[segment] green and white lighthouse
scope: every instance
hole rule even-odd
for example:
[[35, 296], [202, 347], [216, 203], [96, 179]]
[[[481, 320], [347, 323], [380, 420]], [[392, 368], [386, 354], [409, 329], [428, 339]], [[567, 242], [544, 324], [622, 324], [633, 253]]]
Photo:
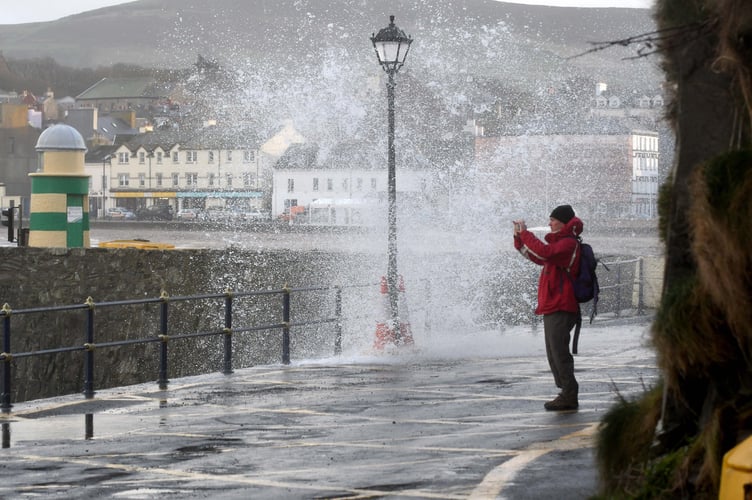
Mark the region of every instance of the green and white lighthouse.
[[86, 146], [81, 134], [73, 127], [63, 124], [56, 124], [46, 129], [40, 136], [36, 145], [39, 158], [39, 164], [37, 172], [29, 174], [31, 181], [29, 236], [28, 245], [32, 247], [90, 247], [88, 196], [89, 177], [84, 170]]

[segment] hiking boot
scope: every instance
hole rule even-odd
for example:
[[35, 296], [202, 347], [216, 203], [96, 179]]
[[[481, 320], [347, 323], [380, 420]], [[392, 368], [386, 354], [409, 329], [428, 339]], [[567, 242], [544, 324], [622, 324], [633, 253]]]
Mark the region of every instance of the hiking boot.
[[572, 400], [559, 395], [555, 399], [544, 404], [544, 408], [548, 411], [559, 411], [574, 410], [578, 408], [578, 403], [576, 399]]

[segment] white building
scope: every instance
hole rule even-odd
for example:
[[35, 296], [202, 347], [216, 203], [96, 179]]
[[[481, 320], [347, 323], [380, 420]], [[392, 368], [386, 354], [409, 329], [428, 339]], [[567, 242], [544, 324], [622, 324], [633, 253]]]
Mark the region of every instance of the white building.
[[[361, 143], [342, 143], [325, 155], [319, 154], [318, 146], [307, 144], [293, 144], [274, 168], [272, 187], [272, 215], [278, 217], [290, 213], [291, 207], [302, 207], [305, 211], [303, 215], [296, 217], [296, 222], [331, 225], [369, 225], [386, 219], [387, 181], [387, 164], [383, 155], [373, 154], [370, 148]], [[415, 169], [400, 164], [396, 178], [397, 198], [406, 201], [423, 195], [432, 189], [433, 177], [429, 168]]]
[[289, 122], [281, 126], [271, 137], [262, 142], [252, 135], [239, 130], [228, 130], [213, 126], [190, 132], [155, 132], [140, 135], [126, 144], [93, 148], [86, 156], [85, 171], [91, 176], [89, 194], [92, 214], [102, 215], [108, 208], [119, 206], [134, 210], [156, 204], [169, 204], [175, 211], [185, 208], [224, 208], [269, 210], [271, 201], [272, 167], [291, 145], [306, 141]]
[[663, 181], [659, 172], [659, 147], [658, 133], [650, 131], [633, 131], [631, 135], [632, 173], [632, 201], [633, 215], [651, 218], [657, 216], [657, 199], [659, 187]]
[[156, 204], [168, 204], [175, 210], [186, 208], [232, 207], [243, 208], [262, 208], [264, 193], [268, 193], [271, 175], [263, 169], [258, 146], [255, 141], [243, 144], [215, 142], [207, 135], [197, 139], [160, 140], [160, 134], [146, 134], [127, 144], [100, 147], [87, 154], [85, 168], [87, 174], [91, 175], [90, 191], [93, 213], [102, 214], [107, 208], [120, 206], [134, 210]]
[[480, 176], [479, 195], [496, 199], [498, 204], [514, 211], [521, 207], [527, 210], [532, 209], [541, 216], [547, 214], [553, 206], [566, 202], [577, 206], [577, 212], [587, 216], [623, 217], [638, 215], [651, 216], [656, 214], [656, 194], [661, 181], [658, 170], [658, 133], [651, 131], [626, 130], [615, 134], [562, 134], [480, 137], [475, 139], [476, 153], [475, 163]]

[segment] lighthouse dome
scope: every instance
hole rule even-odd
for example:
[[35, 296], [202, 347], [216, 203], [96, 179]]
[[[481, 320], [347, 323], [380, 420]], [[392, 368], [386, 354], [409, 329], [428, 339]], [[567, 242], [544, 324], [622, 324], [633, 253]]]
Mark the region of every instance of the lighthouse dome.
[[38, 140], [36, 146], [36, 151], [63, 150], [80, 150], [87, 151], [84, 140], [80, 133], [74, 128], [65, 124], [56, 124], [43, 131]]

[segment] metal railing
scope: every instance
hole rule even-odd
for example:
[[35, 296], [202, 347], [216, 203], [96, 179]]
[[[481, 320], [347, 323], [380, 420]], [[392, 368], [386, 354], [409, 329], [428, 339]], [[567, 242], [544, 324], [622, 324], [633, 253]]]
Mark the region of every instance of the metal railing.
[[[12, 310], [7, 303], [0, 310], [3, 326], [2, 351], [0, 355], [2, 366], [2, 391], [0, 395], [0, 411], [7, 413], [11, 410], [12, 374], [11, 365], [13, 360], [61, 353], [84, 352], [84, 370], [83, 393], [87, 399], [95, 395], [94, 380], [95, 352], [100, 349], [121, 347], [129, 345], [159, 343], [159, 361], [158, 382], [160, 389], [166, 389], [168, 382], [168, 345], [174, 340], [221, 336], [223, 350], [222, 373], [230, 375], [233, 371], [233, 335], [268, 330], [281, 330], [282, 344], [281, 363], [290, 364], [291, 328], [325, 323], [334, 324], [334, 354], [340, 354], [342, 346], [342, 286], [318, 286], [294, 288], [285, 287], [275, 290], [236, 292], [228, 291], [221, 293], [186, 296], [170, 296], [164, 291], [156, 298], [103, 302], [97, 303], [90, 297], [82, 304]], [[59, 313], [66, 311], [82, 311], [85, 316], [84, 344], [15, 353], [11, 350], [12, 330], [12, 317], [45, 313]], [[159, 304], [159, 333], [155, 336], [97, 343], [94, 317], [98, 309], [147, 304]], [[170, 305], [174, 303], [213, 300], [223, 299], [224, 323], [222, 328], [217, 330], [174, 334], [168, 335]], [[282, 297], [281, 310], [282, 322], [240, 326], [234, 325], [233, 306], [236, 298], [278, 294]], [[302, 292], [325, 292], [334, 294], [334, 310], [332, 316], [296, 322], [291, 321], [291, 294]]]
[[[646, 310], [645, 297], [644, 259], [639, 258], [624, 260], [618, 260], [607, 262], [602, 262], [601, 266], [606, 268], [605, 274], [600, 267], [596, 271], [599, 277], [601, 294], [614, 293], [614, 299], [607, 301], [612, 304], [611, 309], [616, 317], [621, 316], [623, 310], [632, 309], [633, 301], [632, 293], [637, 286], [637, 298], [636, 311], [638, 316], [644, 315]], [[624, 296], [626, 288], [628, 295]]]
[[[645, 289], [646, 285], [645, 272], [645, 263], [643, 257], [600, 261], [596, 269], [600, 292], [596, 320], [604, 321], [615, 318], [625, 318], [625, 311], [629, 317], [646, 315], [649, 309], [645, 300]], [[589, 317], [592, 312], [592, 302], [583, 304], [582, 313], [583, 317]], [[531, 312], [531, 322], [536, 329], [541, 322], [541, 319]], [[634, 298], [636, 292], [636, 305]]]
[[[600, 261], [596, 271], [598, 277], [600, 293], [598, 305], [598, 313], [602, 320], [607, 316], [618, 318], [623, 317], [625, 310], [642, 317], [646, 314], [645, 293], [644, 262], [643, 258], [634, 258], [625, 260], [619, 259], [611, 261]], [[582, 309], [583, 316], [590, 316], [592, 303], [587, 303], [588, 310]], [[635, 305], [634, 296], [635, 290], [637, 294], [637, 300]]]
[[[291, 353], [291, 328], [325, 324], [333, 325], [334, 340], [333, 351], [336, 356], [342, 353], [343, 322], [343, 289], [363, 289], [352, 297], [366, 295], [365, 289], [378, 290], [379, 283], [340, 286], [316, 286], [291, 288], [286, 285], [282, 289], [216, 293], [185, 296], [169, 296], [164, 290], [158, 298], [97, 302], [90, 297], [82, 304], [12, 310], [7, 303], [0, 310], [2, 322], [2, 338], [0, 394], [0, 411], [7, 413], [11, 410], [12, 374], [12, 361], [25, 358], [83, 351], [83, 395], [92, 399], [95, 393], [94, 380], [95, 353], [99, 350], [134, 345], [158, 344], [158, 382], [160, 389], [165, 389], [169, 381], [168, 349], [172, 341], [202, 338], [221, 337], [222, 352], [221, 371], [224, 375], [233, 373], [233, 339], [235, 335], [266, 331], [281, 331], [281, 363], [290, 365]], [[13, 353], [12, 346], [12, 317], [62, 313], [66, 311], [79, 311], [85, 314], [83, 343], [66, 347], [46, 348]], [[605, 262], [609, 271], [598, 270], [601, 287], [600, 314], [611, 314], [619, 317], [625, 309], [634, 310], [634, 293], [637, 286], [637, 315], [645, 315], [643, 258]], [[146, 310], [150, 304], [158, 307], [158, 334], [143, 337], [97, 342], [96, 311], [127, 306], [143, 306]], [[204, 301], [221, 301], [223, 315], [220, 328], [170, 334], [170, 312], [177, 303], [195, 304]], [[238, 298], [280, 295], [282, 304], [273, 307], [275, 314], [281, 312], [281, 321], [258, 324], [235, 324], [244, 317], [233, 310]], [[308, 292], [324, 295], [329, 294], [328, 308], [317, 307], [320, 317], [292, 322], [292, 295]], [[431, 326], [430, 322], [433, 314], [431, 283], [425, 282], [420, 303], [412, 312], [422, 312], [425, 318], [424, 333], [430, 335]], [[347, 320], [365, 320], [364, 316], [348, 316]], [[473, 304], [459, 304], [458, 307], [474, 307]], [[537, 318], [533, 315], [532, 323], [535, 328]]]

